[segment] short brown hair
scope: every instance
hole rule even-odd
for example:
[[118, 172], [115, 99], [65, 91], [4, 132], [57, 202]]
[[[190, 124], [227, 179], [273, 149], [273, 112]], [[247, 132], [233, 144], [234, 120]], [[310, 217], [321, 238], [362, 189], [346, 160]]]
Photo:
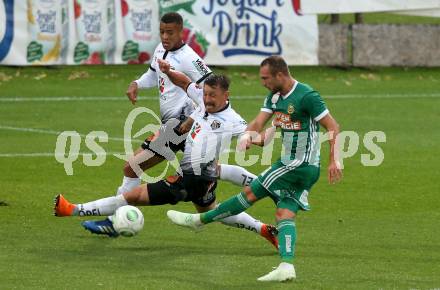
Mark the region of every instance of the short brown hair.
[[290, 74], [288, 66], [284, 59], [280, 56], [273, 55], [269, 57], [268, 57], [261, 62], [260, 67], [267, 66], [268, 64], [271, 75], [274, 76], [278, 73], [280, 72], [284, 74], [284, 75], [288, 75]]

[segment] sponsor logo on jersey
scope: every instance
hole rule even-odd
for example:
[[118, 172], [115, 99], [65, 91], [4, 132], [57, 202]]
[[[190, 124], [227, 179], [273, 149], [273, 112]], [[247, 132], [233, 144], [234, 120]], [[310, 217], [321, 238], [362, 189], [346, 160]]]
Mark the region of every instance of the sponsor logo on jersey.
[[276, 112], [275, 115], [276, 115], [276, 119], [280, 124], [281, 128], [287, 130], [301, 130], [302, 126], [301, 125], [301, 121], [297, 120], [291, 120], [291, 115], [280, 112]]
[[210, 72], [208, 68], [201, 59], [197, 59], [196, 61], [192, 61], [192, 63], [199, 73], [203, 76]]
[[211, 125], [212, 130], [215, 130], [220, 128], [221, 124], [219, 121], [215, 120], [211, 123], [210, 127]]

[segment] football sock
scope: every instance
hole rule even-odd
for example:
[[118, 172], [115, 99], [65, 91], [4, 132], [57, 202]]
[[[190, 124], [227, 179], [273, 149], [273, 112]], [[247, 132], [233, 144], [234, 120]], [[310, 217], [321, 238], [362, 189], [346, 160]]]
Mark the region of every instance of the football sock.
[[234, 227], [246, 229], [260, 234], [263, 224], [261, 221], [257, 220], [245, 212], [243, 212], [239, 213], [239, 214], [227, 217], [221, 220], [220, 220], [223, 224]]
[[282, 262], [293, 263], [294, 254], [295, 250], [296, 236], [296, 227], [294, 221], [291, 219], [285, 219], [278, 221], [277, 225], [278, 233], [279, 247], [279, 251], [281, 258]]
[[86, 216], [93, 216], [110, 215], [114, 213], [116, 209], [122, 206], [127, 205], [127, 202], [122, 194], [117, 196], [109, 197], [86, 203], [82, 204], [77, 204], [73, 215]]
[[243, 168], [235, 165], [221, 164], [220, 167], [220, 172], [219, 177], [221, 180], [225, 180], [237, 185], [242, 186], [249, 185], [251, 181], [257, 178], [257, 176]]
[[[139, 178], [133, 178], [124, 176], [123, 179], [121, 186], [118, 187], [116, 194], [116, 196], [121, 195], [126, 192], [128, 192], [130, 191], [141, 184], [141, 179]], [[112, 216], [108, 216], [109, 219], [112, 220]]]
[[241, 193], [231, 197], [223, 202], [216, 208], [207, 212], [201, 214], [200, 219], [204, 224], [209, 223], [223, 219], [230, 216], [238, 214], [244, 211], [253, 204], [247, 200], [245, 193]]
[[120, 195], [126, 192], [128, 192], [135, 188], [136, 187], [141, 184], [141, 179], [139, 178], [133, 178], [124, 176], [123, 179], [121, 186], [118, 187], [116, 195]]

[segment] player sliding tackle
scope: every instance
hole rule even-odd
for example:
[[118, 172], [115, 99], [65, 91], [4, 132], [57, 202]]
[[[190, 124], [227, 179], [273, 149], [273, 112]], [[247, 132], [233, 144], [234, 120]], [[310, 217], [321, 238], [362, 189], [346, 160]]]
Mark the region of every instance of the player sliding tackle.
[[[177, 85], [186, 88], [187, 93], [199, 106], [190, 117], [194, 122], [188, 135], [187, 135], [183, 158], [180, 162], [181, 173], [156, 183], [143, 184], [118, 196], [113, 196], [82, 204], [71, 204], [61, 194], [56, 197], [55, 216], [83, 216], [88, 215], [105, 216], [113, 214], [117, 208], [128, 204], [133, 205], [152, 205], [175, 204], [181, 201], [192, 201], [198, 212], [203, 212], [216, 208], [215, 191], [217, 183], [217, 159], [224, 149], [221, 145], [229, 142], [232, 137], [243, 133], [246, 128], [246, 122], [231, 107], [228, 101], [229, 97], [229, 81], [225, 76], [217, 75], [211, 75], [207, 77], [202, 90], [184, 74], [169, 70], [169, 64], [166, 72]], [[244, 212], [221, 220], [226, 225], [248, 229], [259, 233], [277, 248], [276, 229], [272, 226], [264, 224]], [[94, 226], [102, 228], [91, 232], [105, 232], [111, 236], [117, 235], [110, 219], [106, 219], [97, 225], [91, 221], [86, 222], [85, 228]], [[155, 142], [160, 142], [159, 138], [169, 138], [160, 134], [157, 139], [151, 141], [151, 146]]]
[[[170, 126], [170, 120], [181, 120], [175, 130], [185, 134], [192, 124], [187, 118], [194, 110], [193, 102], [187, 97], [185, 89], [177, 86], [169, 80], [168, 76], [160, 71], [158, 65], [159, 60], [167, 60], [174, 69], [183, 73], [194, 82], [200, 85], [211, 74], [211, 70], [204, 62], [183, 40], [183, 18], [177, 13], [171, 12], [165, 14], [161, 17], [159, 33], [161, 41], [156, 48], [148, 69], [141, 77], [130, 84], [127, 90], [127, 95], [132, 104], [136, 103], [139, 89], [158, 87], [159, 98], [160, 116], [162, 122], [161, 130]], [[123, 171], [124, 175], [121, 186], [117, 190], [117, 195], [131, 190], [141, 184], [140, 176], [147, 170], [155, 166], [169, 157], [173, 160], [176, 155], [158, 152], [158, 148], [153, 148], [150, 143], [155, 137], [154, 135], [147, 138], [129, 161], [125, 163]], [[241, 185], [248, 184], [255, 176], [239, 166], [223, 164], [218, 165], [219, 178]], [[183, 151], [185, 146], [185, 137], [176, 143], [168, 142], [168, 153], [173, 152]], [[106, 234], [98, 231], [97, 233]]]
[[[141, 77], [130, 84], [127, 90], [127, 96], [134, 105], [137, 101], [138, 90], [153, 87], [158, 87], [161, 124], [160, 132], [174, 130], [180, 134], [188, 132], [191, 127], [193, 119], [187, 117], [194, 111], [193, 102], [188, 97], [185, 90], [171, 82], [166, 74], [162, 73], [159, 68], [158, 60], [167, 60], [174, 69], [183, 73], [195, 83], [200, 84], [210, 75], [211, 71], [200, 57], [187, 45], [183, 41], [183, 18], [178, 13], [170, 12], [161, 16], [159, 33], [161, 41], [156, 48], [148, 69]], [[153, 138], [157, 138], [156, 134], [147, 138], [133, 156], [125, 163], [123, 171], [124, 175], [121, 186], [117, 189], [116, 195], [131, 191], [142, 183], [140, 178], [144, 171], [149, 169], [166, 159], [170, 161], [175, 159], [175, 152], [184, 150], [186, 138], [173, 138], [179, 142], [172, 142], [164, 137], [161, 143], [156, 142], [152, 143]], [[239, 166], [223, 164], [217, 167], [219, 179], [226, 180], [241, 186], [250, 183], [256, 176]], [[82, 224], [86, 229], [96, 234], [109, 235], [109, 231], [105, 230], [110, 222], [107, 218], [100, 221], [87, 221]]]
[[320, 166], [319, 156], [320, 142], [318, 137], [319, 125], [325, 127], [329, 134], [330, 152], [330, 157], [328, 169], [328, 177], [330, 184], [341, 180], [342, 174], [337, 158], [335, 142], [339, 127], [335, 120], [330, 114], [319, 94], [308, 85], [300, 83], [291, 77], [287, 64], [281, 57], [273, 56], [262, 61], [260, 68], [260, 76], [262, 84], [271, 91], [265, 100], [264, 105], [260, 112], [247, 128], [248, 133], [241, 138], [240, 145], [246, 149], [259, 138], [250, 132], [260, 132], [274, 114], [282, 130], [283, 142], [286, 148], [285, 154], [273, 164], [240, 193], [226, 200], [215, 209], [201, 214], [193, 214], [183, 213], [171, 210], [167, 212], [168, 217], [176, 224], [194, 229], [199, 229], [205, 224], [220, 220], [225, 217], [241, 213], [251, 206], [257, 201], [269, 196], [276, 204], [276, 216], [278, 228], [279, 250], [281, 262], [276, 269], [264, 276], [257, 279], [261, 281], [284, 281], [294, 279], [296, 275], [293, 263], [296, 239], [296, 230], [294, 220], [299, 210], [310, 210], [307, 198], [309, 191], [319, 178]]

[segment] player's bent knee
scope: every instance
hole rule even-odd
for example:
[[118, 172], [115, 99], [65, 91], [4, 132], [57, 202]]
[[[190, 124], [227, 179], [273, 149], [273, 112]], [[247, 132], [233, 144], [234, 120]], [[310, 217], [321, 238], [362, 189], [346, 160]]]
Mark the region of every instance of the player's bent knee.
[[123, 195], [125, 199], [129, 205], [134, 205], [137, 200], [138, 199], [137, 194], [135, 190], [134, 190], [127, 192], [123, 193]]
[[257, 198], [249, 186], [247, 186], [244, 188], [244, 192], [246, 195], [246, 197], [249, 202], [253, 203], [257, 201]]
[[128, 204], [133, 205], [145, 205], [149, 204], [147, 186], [144, 184], [137, 187], [130, 191], [123, 194]]
[[282, 208], [278, 208], [276, 211], [276, 219], [279, 220], [290, 219], [294, 219], [296, 215], [294, 212], [288, 209]]

